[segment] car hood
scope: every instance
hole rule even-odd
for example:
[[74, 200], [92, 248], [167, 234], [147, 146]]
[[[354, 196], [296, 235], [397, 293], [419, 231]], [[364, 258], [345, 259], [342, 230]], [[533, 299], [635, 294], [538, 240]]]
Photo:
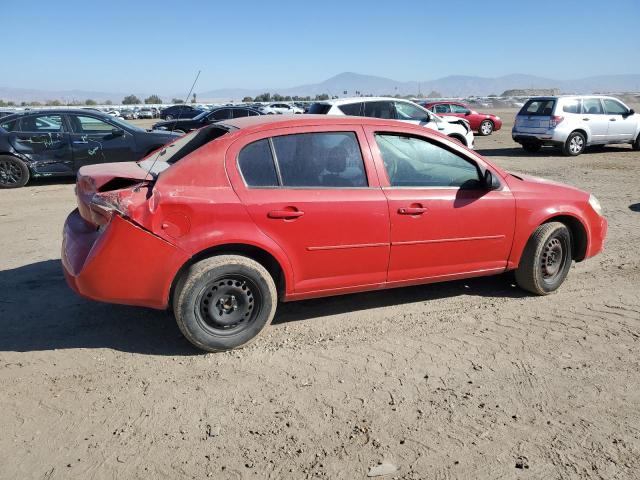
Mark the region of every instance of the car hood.
[[514, 172], [507, 172], [510, 176], [522, 182], [533, 190], [554, 188], [552, 189], [563, 190], [569, 194], [588, 197], [589, 193], [582, 190], [576, 187], [566, 184], [547, 179]]

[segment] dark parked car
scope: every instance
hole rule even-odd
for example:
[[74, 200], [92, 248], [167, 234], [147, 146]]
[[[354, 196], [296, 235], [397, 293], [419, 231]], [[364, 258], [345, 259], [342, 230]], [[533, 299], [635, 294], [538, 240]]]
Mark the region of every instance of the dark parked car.
[[188, 119], [193, 118], [201, 114], [204, 110], [187, 105], [174, 105], [169, 107], [162, 109], [160, 113], [160, 118], [167, 120], [178, 119]]
[[95, 111], [81, 109], [73, 110], [55, 110], [32, 110], [11, 115], [0, 119], [0, 188], [9, 188], [22, 187], [33, 177], [74, 175], [81, 166], [97, 163], [127, 161], [135, 161], [175, 139], [178, 135], [168, 132], [150, 132], [108, 115]]
[[180, 133], [186, 133], [218, 121], [244, 117], [261, 115], [262, 113], [256, 109], [245, 107], [228, 107], [224, 107], [214, 108], [213, 110], [203, 112], [199, 115], [191, 119], [181, 119], [159, 122], [153, 125], [153, 130], [168, 130]]
[[16, 112], [12, 110], [0, 110], [0, 118], [2, 118], [11, 115], [15, 114]]

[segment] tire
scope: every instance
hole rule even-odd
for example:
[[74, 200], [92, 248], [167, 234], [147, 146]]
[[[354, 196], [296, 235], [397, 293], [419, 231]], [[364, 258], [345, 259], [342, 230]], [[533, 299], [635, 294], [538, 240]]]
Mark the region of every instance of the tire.
[[20, 188], [26, 185], [30, 178], [30, 172], [28, 167], [21, 159], [8, 155], [0, 155], [0, 188]]
[[636, 151], [640, 151], [640, 134], [636, 137], [635, 141], [632, 144], [632, 149]]
[[572, 263], [572, 248], [571, 235], [567, 227], [559, 222], [551, 222], [540, 226], [534, 231], [527, 244], [522, 255], [519, 266], [515, 272], [516, 282], [521, 288], [537, 295], [546, 295], [558, 289], [566, 278]]
[[578, 132], [572, 132], [568, 137], [563, 146], [562, 151], [564, 155], [569, 156], [577, 156], [584, 152], [586, 145], [586, 141], [585, 137], [582, 133]]
[[481, 123], [478, 130], [478, 134], [481, 136], [487, 136], [492, 134], [493, 133], [494, 125], [492, 121], [490, 120], [485, 120], [481, 122]]
[[535, 142], [530, 142], [528, 143], [524, 143], [522, 144], [522, 148], [527, 152], [531, 153], [535, 153], [539, 152], [542, 147], [541, 143]]
[[183, 334], [194, 346], [209, 352], [218, 352], [245, 346], [254, 340], [271, 322], [276, 310], [278, 297], [274, 281], [269, 273], [261, 264], [247, 257], [236, 255], [220, 255], [203, 260], [191, 266], [185, 274], [184, 278], [178, 281], [172, 304], [177, 324]]

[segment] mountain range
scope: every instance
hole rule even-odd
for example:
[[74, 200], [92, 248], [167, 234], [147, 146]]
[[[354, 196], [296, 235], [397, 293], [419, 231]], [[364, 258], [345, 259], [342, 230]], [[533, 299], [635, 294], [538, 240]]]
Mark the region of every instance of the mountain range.
[[[319, 83], [272, 89], [250, 89], [226, 88], [207, 90], [203, 87], [196, 89], [198, 102], [240, 100], [246, 96], [255, 96], [265, 92], [276, 93], [283, 95], [313, 96], [324, 93], [343, 96], [345, 90], [349, 96], [355, 96], [357, 91], [364, 95], [415, 95], [419, 93], [426, 95], [435, 90], [445, 97], [457, 97], [499, 95], [508, 89], [556, 88], [565, 93], [577, 93], [584, 94], [600, 92], [640, 92], [640, 74], [602, 75], [570, 80], [559, 80], [524, 74], [513, 74], [492, 78], [473, 76], [454, 75], [426, 81], [397, 81], [389, 78], [348, 72], [343, 72]], [[102, 101], [110, 100], [117, 104], [124, 96], [130, 93], [81, 90], [70, 90], [58, 91], [0, 87], [0, 100], [20, 102], [56, 100], [67, 102], [91, 99]], [[183, 98], [183, 94], [160, 95], [167, 103], [173, 98]], [[136, 92], [135, 95], [142, 99], [152, 93]]]

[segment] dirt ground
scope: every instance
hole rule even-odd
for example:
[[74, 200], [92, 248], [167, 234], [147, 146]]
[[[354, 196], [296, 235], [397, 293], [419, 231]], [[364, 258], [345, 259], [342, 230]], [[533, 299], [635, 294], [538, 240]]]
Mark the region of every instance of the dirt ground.
[[601, 201], [611, 226], [604, 253], [572, 268], [568, 279], [558, 292], [547, 297], [532, 297], [515, 287], [511, 275], [323, 299], [281, 305], [272, 327], [250, 348], [221, 354], [203, 354], [189, 346], [167, 313], [82, 300], [67, 288], [59, 264], [62, 222], [75, 205], [73, 181], [41, 181], [18, 191], [0, 191], [0, 478], [82, 478], [359, 479], [383, 461], [399, 468], [385, 478], [420, 479], [479, 478], [485, 479], [640, 478], [640, 254], [640, 154], [623, 145], [569, 159], [549, 150], [527, 155], [510, 140], [514, 110], [498, 112], [507, 120], [503, 130], [487, 138], [477, 137], [477, 149], [502, 167], [569, 183], [593, 192]]

